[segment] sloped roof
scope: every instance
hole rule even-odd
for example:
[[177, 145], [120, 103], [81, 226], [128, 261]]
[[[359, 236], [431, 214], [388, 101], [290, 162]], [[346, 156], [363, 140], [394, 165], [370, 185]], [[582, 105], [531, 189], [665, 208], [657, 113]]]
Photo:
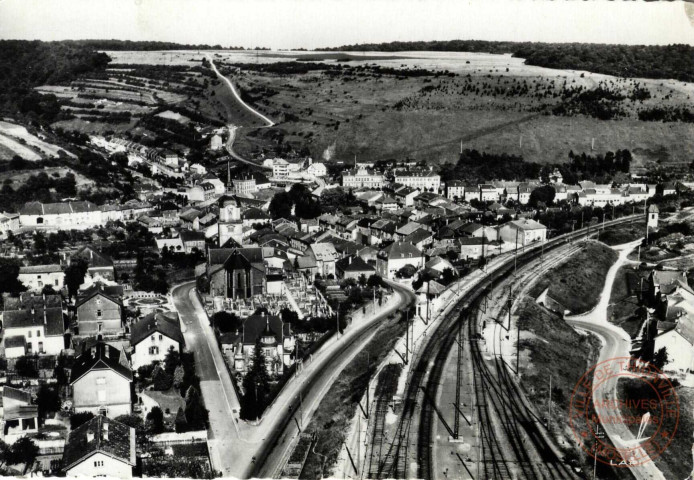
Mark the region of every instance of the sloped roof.
[[242, 332], [242, 342], [246, 345], [254, 345], [263, 334], [267, 328], [273, 333], [277, 342], [282, 344], [283, 336], [291, 336], [290, 325], [283, 323], [279, 316], [269, 315], [253, 315], [246, 318], [243, 323]]
[[87, 245], [82, 247], [76, 252], [72, 255], [72, 259], [79, 258], [83, 259], [87, 261], [90, 267], [112, 267], [113, 263], [112, 259], [108, 256], [100, 252], [92, 247]]
[[3, 323], [4, 329], [44, 326], [46, 336], [58, 336], [63, 334], [65, 330], [63, 320], [62, 305], [62, 301], [59, 295], [33, 295], [28, 292], [24, 292], [18, 297], [4, 296], [4, 308]]
[[419, 228], [409, 235], [404, 238], [404, 241], [407, 242], [414, 244], [413, 245], [431, 238], [433, 237], [433, 234], [425, 229]]
[[76, 358], [72, 368], [71, 381], [71, 385], [77, 381], [87, 373], [93, 370], [111, 370], [116, 372], [128, 380], [132, 382], [132, 372], [124, 352], [112, 346], [102, 342], [98, 342], [95, 346], [86, 350]]
[[106, 299], [118, 305], [122, 305], [119, 299], [112, 294], [117, 292], [117, 290], [111, 289], [107, 290], [107, 286], [99, 283], [83, 291], [78, 293], [78, 299], [76, 303], [76, 308], [84, 304], [84, 303], [97, 296], [101, 296]]
[[423, 254], [418, 248], [410, 243], [397, 241], [399, 242], [394, 242], [389, 246], [383, 250], [389, 259], [410, 258], [414, 258], [419, 257]]
[[20, 267], [19, 274], [33, 274], [54, 273], [61, 272], [63, 268], [59, 265], [55, 264], [45, 265], [24, 266]]
[[311, 250], [318, 261], [334, 261], [338, 256], [334, 246], [332, 243], [323, 242], [321, 243], [315, 243], [310, 246]]
[[142, 319], [132, 324], [131, 329], [131, 345], [135, 346], [155, 332], [160, 333], [177, 342], [183, 345], [184, 339], [181, 330], [178, 313], [174, 312], [158, 312], [147, 315]]
[[67, 470], [97, 453], [101, 453], [135, 467], [136, 458], [135, 429], [102, 415], [99, 415], [81, 425], [71, 432], [65, 446], [63, 456], [64, 470]]
[[344, 258], [337, 262], [337, 268], [344, 272], [375, 272], [374, 267], [370, 265], [359, 256], [353, 258], [351, 257]]

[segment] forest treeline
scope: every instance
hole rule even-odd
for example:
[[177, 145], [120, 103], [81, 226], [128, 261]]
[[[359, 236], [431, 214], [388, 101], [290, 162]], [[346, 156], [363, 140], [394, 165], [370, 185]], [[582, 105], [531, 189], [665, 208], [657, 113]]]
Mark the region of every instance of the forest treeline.
[[516, 57], [525, 59], [525, 64], [550, 68], [582, 70], [623, 77], [636, 77], [660, 79], [674, 79], [684, 81], [694, 81], [694, 47], [682, 44], [659, 46], [568, 43], [500, 42], [472, 40], [453, 40], [446, 41], [392, 42], [388, 43], [347, 45], [335, 48], [319, 49], [333, 51], [373, 51], [388, 52], [411, 51], [433, 51], [474, 52], [500, 54], [509, 53]]
[[18, 111], [25, 112], [46, 100], [31, 90], [36, 86], [48, 84], [53, 85], [67, 83], [86, 73], [105, 68], [111, 60], [108, 55], [96, 51], [91, 47], [71, 42], [52, 42], [13, 40], [0, 40], [0, 112], [13, 114]]

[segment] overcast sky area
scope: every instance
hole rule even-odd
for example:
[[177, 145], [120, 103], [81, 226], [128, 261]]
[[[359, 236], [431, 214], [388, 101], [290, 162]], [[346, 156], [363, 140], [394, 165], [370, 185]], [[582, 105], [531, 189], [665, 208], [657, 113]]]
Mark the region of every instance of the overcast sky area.
[[521, 41], [644, 44], [694, 43], [694, 26], [691, 20], [692, 5], [688, 5], [689, 17], [682, 2], [570, 1], [462, 0], [90, 0], [0, 0], [0, 38], [53, 40], [72, 39], [116, 39], [169, 41], [181, 43], [219, 44], [223, 46], [268, 47], [275, 49], [333, 47], [345, 44], [402, 41], [466, 39]]

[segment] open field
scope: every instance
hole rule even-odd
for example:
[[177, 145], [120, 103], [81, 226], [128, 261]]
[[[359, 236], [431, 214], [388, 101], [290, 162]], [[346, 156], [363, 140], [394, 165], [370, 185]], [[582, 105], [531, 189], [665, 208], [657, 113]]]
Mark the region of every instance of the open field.
[[45, 155], [50, 156], [58, 156], [58, 153], [62, 151], [71, 157], [76, 158], [74, 154], [67, 152], [56, 146], [43, 141], [35, 136], [29, 133], [25, 127], [4, 121], [0, 121], [0, 133], [15, 139], [19, 139], [35, 149], [44, 152]]
[[13, 156], [17, 155], [23, 158], [23, 159], [33, 161], [39, 160], [42, 158], [35, 151], [20, 143], [11, 137], [0, 134], [0, 159], [5, 160], [10, 160]]
[[[143, 52], [109, 51], [113, 63], [102, 78], [83, 79], [70, 86], [49, 88], [74, 104], [65, 107], [77, 118], [57, 124], [86, 131], [123, 130], [157, 106], [177, 103], [212, 119], [239, 126], [234, 150], [246, 156], [262, 153], [282, 155], [292, 150], [330, 161], [376, 160], [390, 158], [424, 160], [431, 163], [456, 162], [460, 146], [493, 153], [521, 154], [528, 162], [553, 163], [566, 161], [569, 151], [598, 154], [627, 148], [634, 154], [633, 170], [658, 164], [672, 170], [686, 170], [694, 154], [694, 123], [640, 121], [637, 114], [644, 109], [689, 107], [694, 85], [670, 80], [626, 79], [587, 72], [551, 69], [526, 65], [523, 59], [505, 55], [461, 52], [404, 52], [392, 53], [259, 51], [149, 51]], [[624, 96], [614, 120], [600, 120], [584, 114], [552, 115], [551, 110], [562, 103], [568, 92], [599, 87]], [[218, 67], [233, 81], [247, 102], [279, 124], [272, 128], [259, 129], [259, 120], [240, 107], [223, 84], [204, 75], [199, 68], [205, 53], [210, 53]], [[131, 121], [113, 117], [107, 120], [111, 128], [101, 129], [101, 122], [79, 103], [101, 101], [100, 112], [122, 114], [124, 104], [132, 113]]]
[[598, 302], [608, 270], [617, 259], [616, 252], [600, 242], [588, 241], [582, 250], [572, 256], [564, 263], [550, 270], [531, 288], [529, 293], [531, 297], [536, 298], [547, 288], [549, 288], [549, 296], [561, 304], [573, 314], [578, 314], [586, 312], [593, 308]]

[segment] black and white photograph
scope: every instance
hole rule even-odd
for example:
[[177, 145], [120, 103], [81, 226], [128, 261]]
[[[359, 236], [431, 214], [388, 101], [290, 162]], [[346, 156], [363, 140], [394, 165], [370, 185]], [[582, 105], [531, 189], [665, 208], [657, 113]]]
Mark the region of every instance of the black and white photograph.
[[692, 480], [694, 476], [694, 1], [357, 0], [0, 0], [0, 477], [88, 478], [507, 480]]

